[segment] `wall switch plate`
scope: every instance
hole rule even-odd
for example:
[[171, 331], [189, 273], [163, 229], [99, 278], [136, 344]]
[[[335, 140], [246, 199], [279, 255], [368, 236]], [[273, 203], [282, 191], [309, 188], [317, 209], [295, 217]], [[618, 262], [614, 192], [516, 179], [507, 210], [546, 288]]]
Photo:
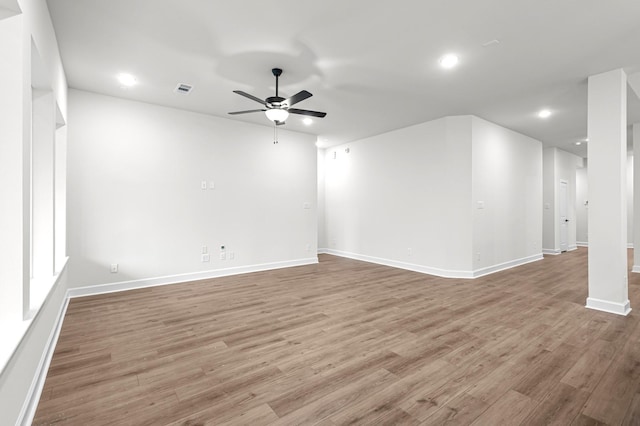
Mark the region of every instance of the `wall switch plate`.
[[110, 267], [110, 272], [113, 273], [118, 273], [118, 265], [117, 263], [115, 264], [111, 264]]
[[206, 246], [202, 246], [202, 250], [201, 253], [203, 254], [207, 254], [208, 252], [208, 247]]
[[412, 250], [413, 249], [409, 248], [407, 250], [407, 255], [410, 256], [412, 255]]
[[230, 253], [229, 251], [229, 260], [233, 260], [235, 257], [235, 253], [231, 251]]
[[219, 256], [219, 259], [222, 260], [226, 260], [226, 254], [225, 252], [221, 252]]
[[201, 181], [201, 189], [206, 190], [207, 188], [207, 181]]
[[477, 201], [477, 208], [480, 209], [484, 209], [484, 201]]
[[209, 262], [210, 260], [210, 255], [208, 254], [202, 254], [201, 259], [202, 262]]
[[304, 202], [303, 205], [303, 209], [310, 209], [311, 207], [309, 202]]
[[214, 181], [210, 181], [209, 184], [209, 189], [213, 190], [214, 188], [215, 190], [215, 183]]

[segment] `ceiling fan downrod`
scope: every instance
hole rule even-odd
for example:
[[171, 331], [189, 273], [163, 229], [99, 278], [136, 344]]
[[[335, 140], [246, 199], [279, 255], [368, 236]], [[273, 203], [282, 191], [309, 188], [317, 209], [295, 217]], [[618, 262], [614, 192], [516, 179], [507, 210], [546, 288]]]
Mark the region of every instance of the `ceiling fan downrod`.
[[282, 69], [278, 68], [274, 68], [273, 67], [272, 72], [276, 79], [276, 84], [275, 97], [279, 97], [279, 77], [282, 73], [283, 72]]

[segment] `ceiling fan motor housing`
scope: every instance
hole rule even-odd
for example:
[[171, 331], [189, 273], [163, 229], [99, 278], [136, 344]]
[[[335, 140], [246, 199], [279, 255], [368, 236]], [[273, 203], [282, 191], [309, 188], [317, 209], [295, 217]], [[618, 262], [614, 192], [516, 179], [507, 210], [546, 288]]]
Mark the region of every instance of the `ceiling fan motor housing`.
[[267, 105], [273, 108], [279, 108], [284, 107], [283, 101], [286, 99], [278, 96], [272, 96], [274, 97], [269, 97], [264, 101], [268, 104]]

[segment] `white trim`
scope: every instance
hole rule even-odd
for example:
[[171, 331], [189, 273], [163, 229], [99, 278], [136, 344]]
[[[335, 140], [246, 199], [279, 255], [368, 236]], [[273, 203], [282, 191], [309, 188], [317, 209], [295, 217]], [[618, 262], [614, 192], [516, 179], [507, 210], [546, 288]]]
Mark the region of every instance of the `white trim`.
[[465, 271], [447, 270], [421, 265], [387, 259], [364, 255], [332, 249], [327, 249], [326, 253], [329, 254], [352, 259], [408, 270], [447, 278], [473, 278], [473, 274], [472, 271]]
[[[40, 399], [45, 382], [47, 374], [60, 333], [67, 308], [69, 299], [67, 290], [61, 304], [53, 327], [50, 333], [34, 375], [18, 418], [19, 425], [31, 425]], [[68, 263], [69, 257], [66, 257], [63, 265], [56, 277], [54, 286], [47, 297], [43, 302], [39, 311], [43, 308], [48, 299], [55, 290], [59, 279], [62, 275]]]
[[393, 260], [347, 252], [332, 249], [328, 249], [327, 254], [378, 264], [394, 267], [446, 278], [456, 278], [471, 279], [483, 276], [500, 271], [543, 259], [542, 254], [533, 255], [522, 259], [518, 259], [472, 271], [448, 270]]
[[302, 259], [290, 261], [277, 262], [245, 266], [221, 269], [192, 273], [179, 274], [161, 277], [150, 278], [103, 284], [68, 289], [70, 298], [102, 294], [156, 286], [167, 285], [187, 282], [255, 272], [314, 264], [318, 263], [317, 255], [316, 257]]
[[558, 249], [543, 249], [542, 252], [543, 254], [550, 255], [560, 255], [561, 253], [562, 252]]
[[634, 273], [640, 273], [640, 265], [633, 265], [631, 272]]
[[317, 250], [317, 254], [329, 254], [329, 249], [323, 248], [318, 248]]
[[473, 277], [475, 278], [487, 275], [493, 273], [512, 268], [544, 259], [542, 253], [538, 253], [524, 258], [512, 260], [510, 261], [476, 270], [473, 271]]
[[592, 309], [606, 312], [614, 314], [626, 316], [632, 311], [629, 300], [623, 303], [607, 301], [599, 299], [588, 297], [586, 301], [586, 307]]
[[576, 245], [579, 247], [588, 247], [588, 242], [582, 242], [578, 241], [577, 243], [576, 241]]
[[577, 245], [573, 245], [569, 246], [567, 251], [572, 251], [577, 250], [578, 246], [577, 248]]

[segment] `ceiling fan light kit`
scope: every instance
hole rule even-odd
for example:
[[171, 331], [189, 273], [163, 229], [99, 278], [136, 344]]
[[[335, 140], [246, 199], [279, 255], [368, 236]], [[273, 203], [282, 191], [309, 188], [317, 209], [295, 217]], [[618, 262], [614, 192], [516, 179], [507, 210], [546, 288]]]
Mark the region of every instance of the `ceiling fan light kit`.
[[238, 90], [233, 92], [264, 105], [264, 108], [251, 110], [229, 112], [230, 115], [234, 115], [258, 112], [264, 112], [266, 116], [269, 120], [273, 121], [275, 125], [283, 125], [290, 114], [296, 114], [321, 118], [325, 117], [326, 113], [322, 112], [292, 108], [291, 107], [297, 103], [302, 101], [312, 96], [310, 92], [303, 90], [289, 98], [284, 98], [279, 96], [279, 78], [283, 71], [279, 68], [273, 68], [272, 73], [276, 80], [276, 87], [275, 96], [269, 97], [264, 100], [242, 91]]
[[289, 114], [288, 110], [276, 108], [271, 108], [273, 109], [266, 109], [265, 114], [269, 120], [273, 121], [274, 123], [281, 122], [279, 123], [284, 123], [287, 118], [288, 118]]

